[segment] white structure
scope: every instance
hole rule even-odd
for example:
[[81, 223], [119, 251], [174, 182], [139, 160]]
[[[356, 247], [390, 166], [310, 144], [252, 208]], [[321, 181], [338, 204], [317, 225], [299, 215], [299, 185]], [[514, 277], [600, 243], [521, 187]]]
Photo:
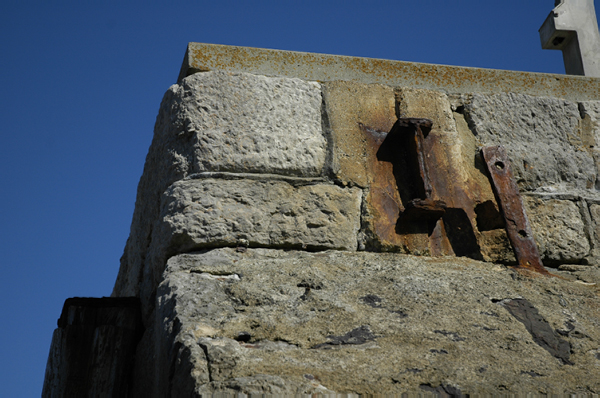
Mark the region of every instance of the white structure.
[[566, 74], [600, 77], [600, 38], [593, 0], [556, 0], [554, 8], [539, 30], [542, 48], [549, 49], [562, 50]]

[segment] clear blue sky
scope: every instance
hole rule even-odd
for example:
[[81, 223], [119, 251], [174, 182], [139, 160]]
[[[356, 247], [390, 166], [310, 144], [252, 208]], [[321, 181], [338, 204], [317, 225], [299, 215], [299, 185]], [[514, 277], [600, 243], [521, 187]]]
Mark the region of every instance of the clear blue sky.
[[40, 396], [51, 337], [66, 297], [110, 295], [129, 230], [136, 193], [162, 95], [176, 80], [187, 43], [191, 41], [489, 68], [564, 74], [561, 52], [541, 50], [537, 31], [555, 4], [553, 0], [488, 0], [302, 1], [209, 1], [153, 2], [109, 1], [100, 2], [76, 1], [33, 2], [4, 0], [0, 8], [0, 88], [0, 133], [0, 208], [2, 212], [0, 231], [2, 326], [0, 330], [0, 397]]

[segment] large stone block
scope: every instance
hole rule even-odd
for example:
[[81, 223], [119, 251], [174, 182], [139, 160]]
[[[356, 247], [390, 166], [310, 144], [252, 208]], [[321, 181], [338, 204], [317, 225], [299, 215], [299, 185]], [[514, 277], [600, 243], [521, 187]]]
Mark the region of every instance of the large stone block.
[[321, 93], [319, 84], [292, 78], [258, 76], [245, 73], [206, 72], [195, 74], [170, 87], [163, 99], [156, 122], [154, 136], [139, 185], [129, 240], [126, 245], [113, 295], [126, 296], [137, 295], [152, 228], [159, 215], [160, 196], [172, 183], [190, 174], [206, 171], [269, 173], [300, 176], [313, 176], [321, 174], [326, 156], [326, 142], [321, 125]]
[[525, 195], [523, 199], [540, 255], [545, 265], [554, 265], [568, 263], [575, 264], [579, 263], [590, 254], [590, 243], [586, 234], [585, 225], [578, 207], [574, 202], [568, 200], [546, 199]]
[[529, 191], [539, 189], [554, 191], [565, 191], [571, 189], [586, 189], [594, 186], [597, 172], [589, 148], [590, 137], [581, 128], [581, 121], [578, 105], [572, 102], [554, 98], [533, 97], [525, 95], [509, 93], [491, 95], [475, 93], [465, 106], [467, 120], [483, 146], [503, 145], [507, 150], [516, 179], [521, 189]]
[[240, 245], [241, 240], [253, 247], [328, 249], [356, 250], [357, 234], [360, 224], [360, 214], [361, 190], [357, 188], [344, 189], [330, 184], [316, 184], [295, 186], [285, 181], [223, 180], [222, 179], [190, 179], [174, 183], [163, 195], [160, 226], [153, 237], [153, 247], [170, 242], [169, 253], [183, 252], [198, 248]]
[[465, 394], [486, 395], [502, 392], [515, 394], [533, 391], [559, 394], [578, 391], [600, 391], [598, 378], [590, 377], [590, 369], [597, 368], [600, 337], [598, 325], [600, 302], [595, 290], [583, 284], [560, 278], [541, 278], [525, 279], [518, 273], [504, 267], [465, 259], [427, 259], [405, 255], [331, 251], [318, 253], [256, 249], [240, 253], [231, 247], [202, 253], [183, 254], [171, 258], [157, 294], [156, 345], [161, 351], [155, 362], [154, 372], [145, 375], [149, 382], [163, 380], [152, 393], [158, 396], [167, 396], [170, 388], [190, 394], [225, 392], [275, 394], [306, 394], [324, 392], [371, 394], [419, 393], [424, 388], [450, 388]]
[[170, 88], [163, 101], [157, 123], [155, 135], [166, 144], [176, 139], [179, 143], [172, 148], [172, 153], [165, 152], [171, 164], [194, 172], [213, 171], [277, 173], [297, 175], [316, 175], [320, 173], [325, 159], [325, 140], [321, 128], [321, 91], [318, 83], [289, 78], [259, 76], [243, 73], [207, 72], [192, 75]]

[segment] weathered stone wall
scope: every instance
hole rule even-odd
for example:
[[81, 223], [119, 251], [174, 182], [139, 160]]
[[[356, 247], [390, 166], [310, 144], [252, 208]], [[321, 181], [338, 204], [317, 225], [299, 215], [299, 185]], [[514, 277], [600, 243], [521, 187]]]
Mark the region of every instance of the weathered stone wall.
[[[133, 220], [113, 295], [141, 297], [145, 332], [137, 348], [133, 387], [136, 396], [188, 396], [227, 392], [258, 393], [393, 393], [427, 391], [449, 394], [515, 392], [558, 393], [586, 391], [600, 393], [598, 372], [600, 368], [599, 268], [600, 198], [599, 189], [600, 101], [518, 93], [453, 90], [332, 79], [320, 81], [218, 70], [195, 73], [191, 68], [164, 95], [140, 185]], [[523, 275], [505, 266], [515, 262], [495, 196], [480, 154], [481, 146], [505, 145], [544, 264], [561, 278]], [[398, 117], [428, 118], [434, 122], [424, 144], [433, 179], [432, 199], [445, 201], [450, 211], [436, 223], [403, 221], [402, 215], [415, 192], [407, 163], [409, 155], [394, 137]]]
[[599, 130], [598, 102], [590, 101], [579, 103], [554, 98], [534, 97], [518, 94], [497, 94], [449, 95], [437, 91], [337, 81], [320, 84], [291, 78], [256, 76], [242, 73], [210, 72], [194, 74], [168, 89], [156, 125], [156, 132], [141, 181], [130, 240], [127, 245], [114, 295], [142, 295], [149, 309], [168, 256], [193, 250], [242, 245], [253, 247], [394, 251], [428, 255], [427, 231], [399, 234], [395, 225], [406, 201], [402, 176], [393, 175], [394, 162], [381, 156], [381, 146], [397, 117], [425, 117], [434, 120], [436, 165], [440, 171], [438, 198], [468, 203], [467, 214], [481, 253], [470, 257], [510, 263], [513, 257], [501, 223], [494, 224], [493, 216], [480, 213], [483, 207], [498, 209], [491, 185], [477, 155], [480, 146], [501, 144], [506, 147], [534, 229], [543, 260], [550, 265], [588, 262], [595, 255], [595, 224], [590, 207], [600, 202], [596, 189], [597, 169], [595, 158]]

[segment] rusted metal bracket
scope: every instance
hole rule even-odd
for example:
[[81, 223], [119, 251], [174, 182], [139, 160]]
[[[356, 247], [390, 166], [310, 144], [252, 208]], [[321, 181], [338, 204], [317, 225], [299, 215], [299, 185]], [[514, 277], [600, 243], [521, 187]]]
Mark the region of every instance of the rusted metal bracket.
[[420, 176], [420, 180], [416, 187], [416, 193], [419, 197], [412, 199], [406, 206], [403, 216], [406, 220], [436, 220], [441, 218], [444, 214], [446, 210], [446, 206], [445, 202], [432, 199], [433, 190], [425, 155], [424, 142], [425, 138], [431, 130], [433, 122], [431, 120], [422, 118], [399, 118], [396, 124], [404, 134], [407, 140], [407, 143], [410, 148], [409, 152], [412, 156], [416, 156], [411, 163], [418, 166], [418, 170], [414, 170]]
[[532, 230], [528, 220], [518, 187], [514, 179], [509, 161], [504, 147], [500, 146], [482, 147], [481, 151], [493, 183], [493, 187], [497, 197], [502, 214], [505, 220], [506, 230], [518, 263], [518, 267], [544, 274], [549, 274], [542, 264]]

